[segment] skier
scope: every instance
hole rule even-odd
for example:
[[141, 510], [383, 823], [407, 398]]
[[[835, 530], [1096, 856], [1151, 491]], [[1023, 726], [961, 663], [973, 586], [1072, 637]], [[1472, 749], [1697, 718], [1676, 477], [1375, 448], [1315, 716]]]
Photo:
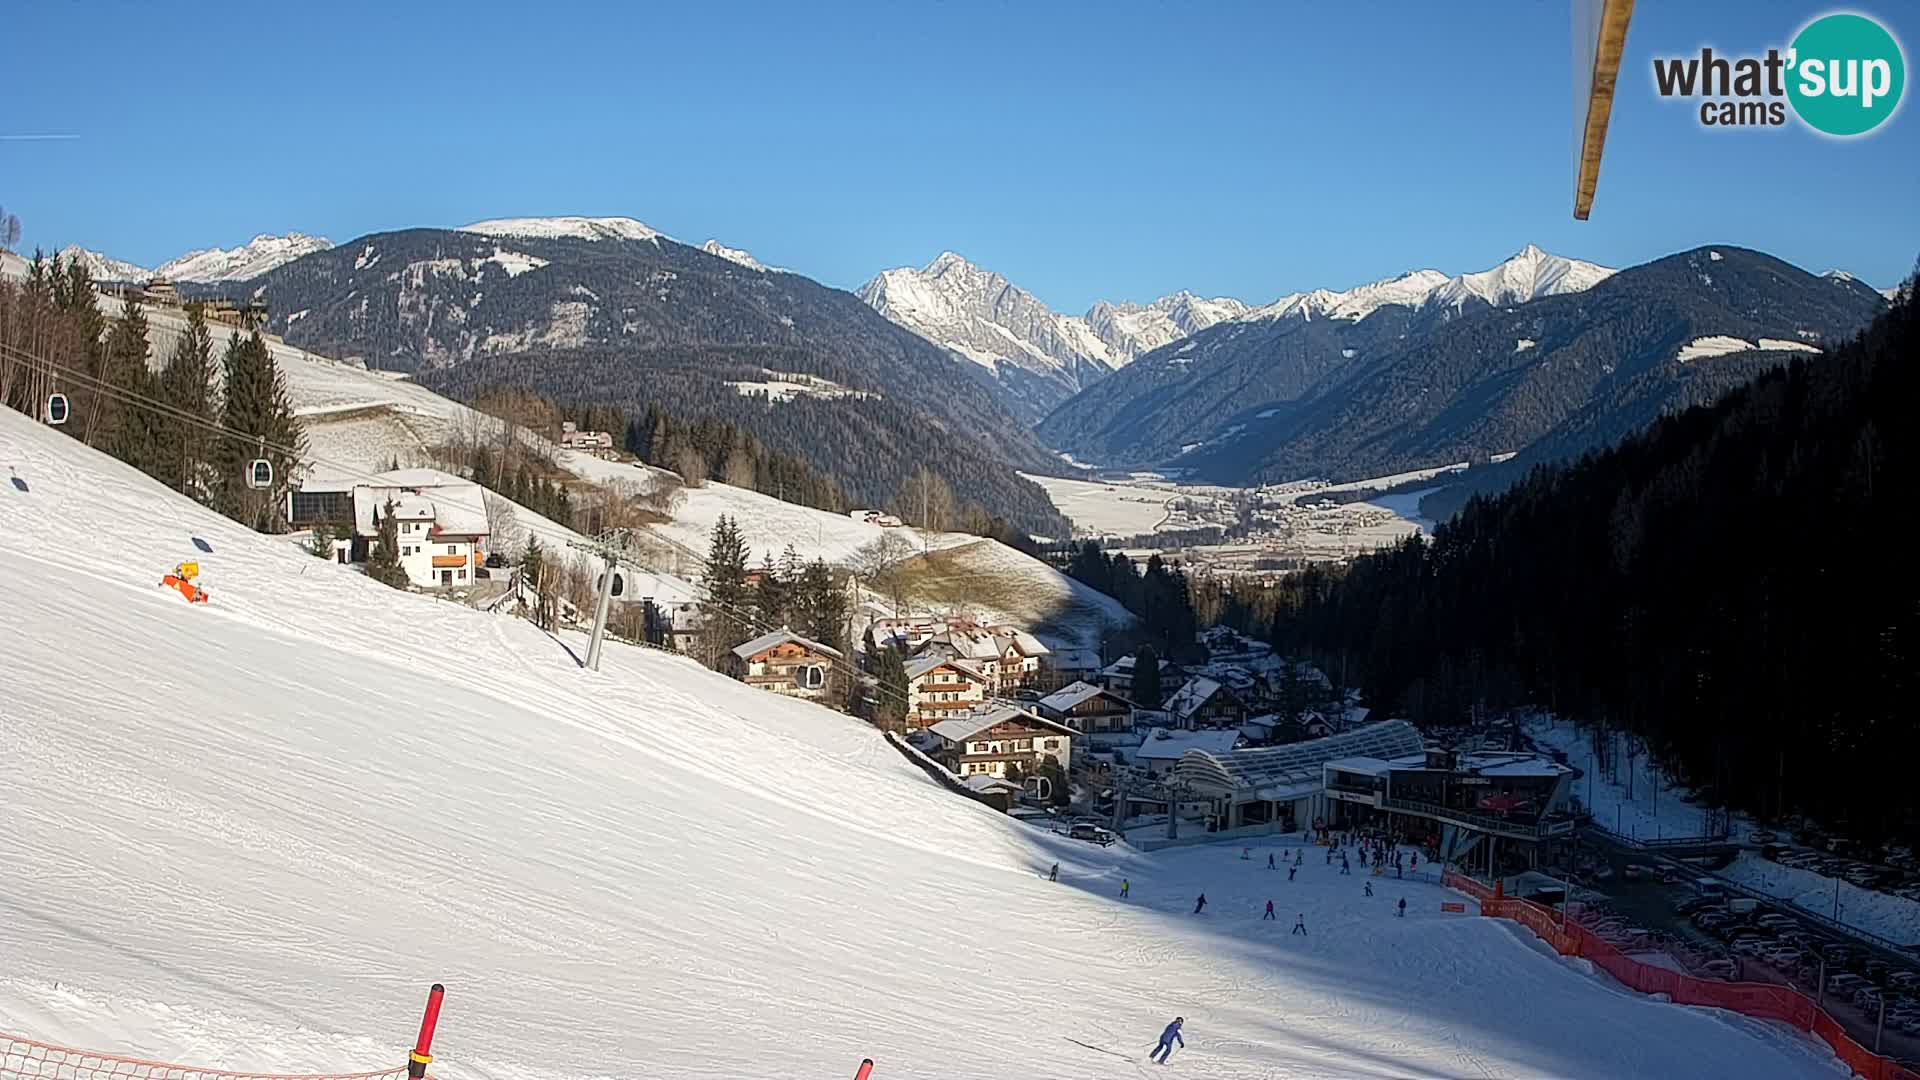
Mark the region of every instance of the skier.
[[1196, 915], [1201, 913], [1206, 905], [1207, 901], [1203, 892], [1198, 896], [1194, 913]]
[[1052, 866], [1049, 873], [1049, 881], [1057, 881], [1057, 877], [1059, 869], [1059, 865], [1056, 861]]
[[1330, 845], [1326, 853], [1326, 863], [1331, 866], [1334, 850]]
[[1350, 875], [1350, 863], [1343, 855], [1341, 873], [1344, 875]]
[[1300, 913], [1297, 917], [1296, 926], [1290, 931], [1290, 935], [1297, 934], [1303, 936], [1307, 936], [1307, 931], [1304, 925], [1304, 913]]
[[1403, 878], [1403, 868], [1400, 862], [1396, 859], [1395, 867], [1397, 879]]
[[1270, 870], [1275, 869], [1275, 858], [1273, 853], [1269, 852], [1268, 867]]
[[1418, 865], [1418, 854], [1413, 854], [1410, 858], [1410, 869], [1417, 873]]
[[1274, 910], [1274, 905], [1272, 900], [1267, 900], [1263, 920], [1275, 920], [1276, 916]]
[[1406, 902], [1403, 896], [1398, 902], [1397, 909], [1397, 917], [1404, 917], [1404, 913], [1406, 908]]
[[1250, 847], [1243, 846], [1241, 859], [1245, 861], [1250, 859]]
[[1359, 853], [1359, 861], [1363, 867], [1367, 865], [1367, 852], [1365, 848], [1362, 848]]
[[1130, 883], [1128, 879], [1123, 878], [1120, 893], [1120, 898], [1127, 898], [1130, 890]]
[[1175, 1041], [1184, 1049], [1184, 1040], [1181, 1035], [1181, 1028], [1184, 1021], [1182, 1017], [1177, 1017], [1163, 1031], [1156, 1049], [1150, 1055], [1150, 1060], [1157, 1060], [1158, 1064], [1166, 1065]]
[[1289, 867], [1288, 881], [1293, 881], [1299, 867], [1297, 863]]
[[1373, 890], [1370, 880], [1365, 882], [1364, 891], [1364, 895], [1369, 898], [1373, 896]]

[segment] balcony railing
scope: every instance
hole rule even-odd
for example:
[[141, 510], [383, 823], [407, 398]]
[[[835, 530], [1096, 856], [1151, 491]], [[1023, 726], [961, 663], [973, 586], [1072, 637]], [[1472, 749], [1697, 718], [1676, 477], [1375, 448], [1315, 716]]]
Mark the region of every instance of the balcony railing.
[[1387, 797], [1380, 802], [1383, 808], [1441, 819], [1486, 833], [1529, 839], [1538, 839], [1571, 833], [1573, 826], [1572, 819], [1524, 822], [1478, 814], [1437, 804]]

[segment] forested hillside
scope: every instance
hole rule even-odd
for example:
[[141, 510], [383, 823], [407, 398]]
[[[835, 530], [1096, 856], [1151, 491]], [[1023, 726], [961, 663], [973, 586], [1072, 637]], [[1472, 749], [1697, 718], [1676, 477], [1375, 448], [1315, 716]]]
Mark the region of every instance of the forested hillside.
[[[768, 445], [803, 457], [835, 479], [851, 498], [873, 500], [892, 495], [915, 468], [928, 467], [992, 512], [1036, 533], [1065, 536], [1067, 527], [1040, 490], [1013, 471], [1057, 469], [1058, 461], [983, 386], [936, 346], [884, 319], [855, 297], [795, 274], [761, 271], [655, 235], [633, 221], [634, 237], [503, 235], [447, 230], [414, 230], [370, 235], [283, 266], [230, 291], [268, 301], [274, 327], [292, 343], [328, 354], [364, 356], [370, 365], [416, 373], [432, 387], [454, 393], [514, 384], [557, 398], [615, 404], [635, 414], [656, 403], [691, 421], [705, 415], [739, 425]], [[773, 402], [749, 386], [794, 377], [826, 380], [834, 387]]]
[[1313, 571], [1287, 579], [1271, 631], [1278, 645], [1348, 665], [1374, 702], [1430, 724], [1460, 723], [1474, 707], [1533, 706], [1638, 733], [1681, 783], [1695, 785], [1763, 817], [1798, 809], [1864, 834], [1912, 830], [1920, 796], [1907, 774], [1920, 748], [1920, 730], [1912, 722], [1920, 585], [1906, 554], [1915, 473], [1916, 329], [1910, 289], [1856, 340], [1765, 373], [1717, 403], [1660, 419], [1644, 434], [1567, 466], [1537, 469], [1504, 496], [1475, 499], [1433, 535], [1357, 561], [1344, 572]]

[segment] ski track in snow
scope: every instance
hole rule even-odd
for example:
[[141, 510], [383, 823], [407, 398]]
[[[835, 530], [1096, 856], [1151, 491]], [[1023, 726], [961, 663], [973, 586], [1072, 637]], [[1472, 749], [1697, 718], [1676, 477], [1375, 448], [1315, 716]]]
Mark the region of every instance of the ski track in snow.
[[[1563, 963], [1511, 924], [1438, 912], [1449, 893], [1428, 882], [1377, 880], [1377, 897], [1309, 860], [1295, 883], [1224, 846], [1145, 854], [1072, 843], [946, 793], [859, 721], [710, 675], [689, 660], [609, 643], [598, 674], [578, 667], [583, 639], [388, 588], [196, 508], [129, 469], [15, 413], [0, 410], [0, 460], [30, 487], [0, 486], [0, 754], [0, 1030], [59, 1043], [213, 1067], [309, 1071], [373, 1069], [401, 1062], [428, 982], [448, 984], [433, 1073], [448, 1080], [650, 1077], [701, 1080], [843, 1076], [870, 1055], [878, 1078], [1131, 1077], [1172, 1014], [1189, 1020], [1173, 1067], [1196, 1078], [1739, 1076], [1748, 1080], [1842, 1074], [1826, 1048], [1780, 1026], [1658, 1003]], [[212, 603], [190, 606], [154, 583], [180, 558], [198, 558]], [[1289, 936], [1292, 912], [1304, 912], [1310, 937]], [[1270, 896], [1283, 918], [1257, 919]], [[1208, 915], [1186, 914], [1204, 889]], [[1037, 880], [1057, 860], [1062, 883]]]

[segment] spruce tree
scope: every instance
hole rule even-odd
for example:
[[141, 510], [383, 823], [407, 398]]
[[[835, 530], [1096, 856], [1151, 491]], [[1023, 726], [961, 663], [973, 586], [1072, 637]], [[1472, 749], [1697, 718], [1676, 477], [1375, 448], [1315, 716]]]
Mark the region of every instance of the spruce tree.
[[823, 560], [815, 560], [802, 571], [795, 593], [797, 598], [794, 607], [804, 628], [801, 632], [813, 640], [844, 652], [848, 608], [846, 594], [836, 586], [831, 571]]
[[115, 321], [107, 338], [104, 378], [113, 391], [100, 396], [94, 419], [102, 448], [124, 462], [156, 475], [156, 416], [150, 404], [143, 400], [154, 396], [155, 385], [149, 367], [148, 323], [138, 298], [127, 297], [121, 318]]
[[[212, 449], [212, 425], [218, 420], [211, 395], [214, 372], [212, 338], [201, 303], [187, 305], [187, 331], [178, 341], [158, 381], [158, 396], [169, 408], [169, 414], [158, 419], [155, 453], [156, 463], [155, 476], [174, 489], [204, 503], [212, 498], [208, 488]], [[197, 418], [197, 423], [183, 417]]]
[[366, 563], [366, 572], [369, 577], [395, 588], [404, 588], [410, 583], [406, 572], [399, 562], [398, 523], [394, 515], [395, 506], [392, 500], [387, 500], [377, 526], [376, 538]]
[[764, 558], [757, 582], [750, 591], [752, 611], [757, 622], [764, 627], [778, 627], [798, 622], [795, 607], [796, 596], [794, 589], [796, 582], [785, 574], [783, 568], [776, 566], [769, 555]]
[[[285, 531], [285, 504], [304, 445], [303, 429], [293, 411], [277, 366], [258, 331], [245, 336], [232, 334], [225, 358], [225, 390], [221, 423], [225, 430], [216, 453], [218, 508], [227, 515], [260, 532]], [[261, 490], [250, 486], [251, 462], [263, 456], [272, 467], [272, 482]]]
[[753, 637], [745, 617], [750, 599], [746, 582], [748, 551], [735, 519], [721, 514], [713, 529], [703, 582], [707, 593], [705, 632], [707, 639], [707, 660], [710, 667], [718, 667], [727, 651]]
[[882, 649], [876, 662], [875, 721], [882, 728], [897, 730], [904, 728], [907, 722], [908, 683], [904, 654], [892, 643]]
[[1159, 707], [1163, 696], [1162, 683], [1158, 654], [1152, 646], [1143, 646], [1136, 653], [1132, 684], [1133, 700], [1148, 707]]

